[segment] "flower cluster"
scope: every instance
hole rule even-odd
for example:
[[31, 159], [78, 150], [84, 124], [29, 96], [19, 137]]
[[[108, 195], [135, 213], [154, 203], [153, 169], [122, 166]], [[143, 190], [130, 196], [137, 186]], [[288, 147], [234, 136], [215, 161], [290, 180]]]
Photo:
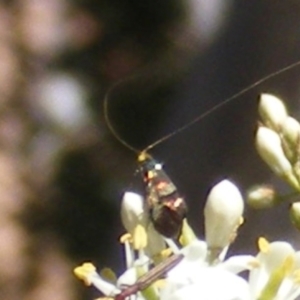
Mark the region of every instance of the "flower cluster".
[[[244, 204], [241, 194], [237, 187], [228, 180], [224, 180], [212, 188], [208, 196], [204, 211], [206, 241], [198, 240], [185, 219], [179, 241], [180, 247], [174, 240], [165, 238], [155, 231], [148, 217], [143, 198], [137, 194], [129, 192], [125, 193], [122, 204], [122, 219], [127, 232], [121, 239], [124, 247], [126, 266], [126, 271], [114, 282], [107, 279], [97, 273], [95, 267], [90, 263], [85, 263], [74, 270], [77, 277], [81, 279], [88, 285], [93, 285], [97, 288], [107, 297], [123, 300], [135, 293], [134, 299], [147, 300], [179, 300], [188, 299], [221, 300], [293, 300], [300, 294], [300, 253], [296, 252], [287, 242], [277, 242], [269, 243], [263, 238], [258, 239], [259, 251], [256, 257], [248, 255], [233, 256], [225, 260], [229, 245], [233, 242], [237, 234], [238, 227], [242, 224]], [[183, 258], [166, 272], [161, 272], [160, 268], [170, 253], [181, 254]], [[238, 275], [243, 271], [249, 271], [248, 280]], [[159, 276], [153, 275], [153, 270], [157, 272]], [[161, 279], [161, 275], [165, 275], [164, 280]]]
[[[216, 300], [293, 300], [300, 296], [300, 251], [296, 252], [290, 244], [285, 241], [278, 241], [270, 243], [263, 237], [258, 238], [258, 252], [256, 256], [246, 255], [226, 256], [230, 244], [235, 240], [239, 228], [243, 221], [244, 201], [238, 188], [230, 180], [223, 180], [211, 189], [208, 195], [204, 210], [205, 240], [198, 239], [184, 217], [182, 221], [181, 231], [179, 237], [167, 238], [157, 231], [154, 217], [159, 218], [160, 225], [164, 223], [162, 217], [174, 217], [178, 219], [179, 214], [159, 214], [164, 209], [169, 213], [183, 203], [183, 198], [172, 196], [177, 193], [176, 189], [162, 170], [160, 164], [155, 164], [149, 172], [145, 166], [145, 181], [149, 183], [152, 206], [156, 205], [156, 214], [150, 213], [146, 200], [140, 195], [130, 192], [124, 194], [121, 207], [121, 216], [126, 232], [119, 241], [123, 244], [126, 269], [118, 279], [111, 270], [102, 271], [100, 276], [93, 264], [85, 263], [74, 269], [74, 274], [88, 285], [93, 285], [107, 298], [118, 300], [136, 299], [141, 300], [183, 300], [187, 299]], [[282, 101], [272, 95], [264, 94], [260, 98], [259, 110], [262, 120], [256, 134], [256, 146], [259, 154], [275, 173], [283, 179], [298, 193], [300, 192], [300, 124], [288, 114]], [[248, 202], [255, 207], [270, 207], [282, 200], [271, 186], [260, 186], [252, 190], [248, 196]], [[294, 222], [300, 225], [300, 203], [294, 203], [291, 210]]]
[[[257, 130], [255, 139], [257, 151], [261, 157], [267, 164], [275, 174], [285, 181], [294, 191], [288, 195], [280, 195], [271, 185], [262, 185], [254, 187], [248, 194], [248, 203], [255, 208], [267, 208], [288, 200], [294, 196], [299, 194], [300, 190], [300, 123], [288, 114], [287, 110], [283, 102], [278, 98], [269, 94], [261, 94], [259, 102], [259, 113], [261, 117], [261, 121]], [[295, 202], [291, 206], [290, 214], [292, 222], [300, 229], [300, 203]]]

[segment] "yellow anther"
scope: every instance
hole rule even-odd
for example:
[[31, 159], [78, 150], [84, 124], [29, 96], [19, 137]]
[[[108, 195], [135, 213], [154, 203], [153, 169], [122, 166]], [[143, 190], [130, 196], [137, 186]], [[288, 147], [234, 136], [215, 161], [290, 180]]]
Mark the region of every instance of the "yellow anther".
[[267, 253], [268, 252], [270, 247], [268, 246], [270, 245], [268, 241], [264, 237], [260, 237], [258, 240], [258, 247], [260, 251], [260, 252], [265, 253]]
[[152, 259], [154, 263], [154, 265], [156, 265], [160, 263], [166, 259], [168, 257], [173, 254], [173, 251], [169, 248], [167, 248], [160, 251], [160, 252], [152, 256]]
[[172, 248], [165, 248], [167, 249], [163, 249], [160, 253], [160, 255], [164, 258], [166, 258], [170, 256], [173, 252], [171, 249]]
[[161, 262], [171, 255], [174, 252], [169, 248], [165, 248], [167, 249], [164, 249], [152, 256], [152, 259], [155, 265], [159, 264]]
[[122, 235], [119, 240], [120, 243], [123, 244], [127, 242], [132, 243], [132, 237], [130, 233], [126, 233]]
[[144, 249], [147, 245], [147, 234], [145, 229], [142, 225], [138, 224], [134, 229], [133, 234], [133, 247], [135, 250], [139, 250]]
[[91, 283], [89, 279], [89, 277], [91, 274], [92, 273], [96, 271], [96, 270], [95, 266], [91, 263], [84, 263], [80, 266], [75, 268], [73, 271], [76, 277], [80, 279], [81, 280], [83, 280], [86, 285], [90, 285]]
[[114, 298], [110, 297], [100, 297], [98, 298], [94, 299], [96, 300], [114, 300]]

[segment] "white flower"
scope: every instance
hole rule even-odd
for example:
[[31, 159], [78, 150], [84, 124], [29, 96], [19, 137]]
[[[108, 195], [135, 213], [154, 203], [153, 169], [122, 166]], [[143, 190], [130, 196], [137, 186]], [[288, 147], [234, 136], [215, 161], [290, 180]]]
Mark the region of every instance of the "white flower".
[[251, 269], [253, 265], [254, 257], [250, 256], [235, 256], [224, 262], [220, 262], [212, 266], [206, 261], [207, 253], [207, 246], [205, 242], [201, 241], [193, 241], [190, 245], [182, 249], [185, 258], [174, 268], [168, 272], [165, 288], [161, 292], [160, 299], [167, 300], [193, 299], [210, 300], [246, 300], [250, 299], [249, 288], [247, 282], [235, 274], [242, 271]]
[[220, 183], [213, 187], [208, 196], [204, 210], [205, 224], [205, 237], [210, 250], [214, 250], [221, 251], [231, 243], [235, 238], [237, 229], [241, 223], [244, 206], [244, 203], [240, 192], [236, 186], [228, 180], [222, 180]]
[[[286, 242], [274, 242], [270, 244], [264, 239], [260, 238], [259, 243], [260, 251], [256, 258], [252, 256], [246, 255], [234, 256], [224, 261], [220, 261], [214, 265], [210, 265], [206, 259], [208, 251], [206, 242], [196, 240], [189, 245], [179, 251], [185, 255], [182, 261], [167, 273], [164, 286], [151, 287], [156, 299], [167, 300], [183, 300], [187, 299], [192, 300], [259, 300], [295, 300], [300, 294], [300, 252], [296, 252], [291, 245]], [[148, 272], [149, 264], [150, 260], [146, 257], [135, 261], [135, 266], [124, 272], [119, 278], [116, 286], [106, 281], [99, 276], [92, 264], [86, 263], [74, 270], [76, 276], [83, 280], [87, 285], [93, 285], [102, 292], [105, 296], [114, 297], [120, 294], [122, 290], [134, 285], [137, 281], [140, 275]], [[236, 274], [246, 270], [250, 270], [249, 278], [249, 282]], [[143, 291], [135, 296], [139, 300], [146, 299]], [[138, 275], [139, 268], [142, 269], [142, 273]]]
[[262, 119], [265, 124], [266, 125], [276, 131], [279, 131], [288, 115], [284, 104], [280, 99], [272, 95], [264, 93], [265, 94], [261, 94], [259, 102], [259, 112]]
[[300, 253], [295, 251], [291, 245], [286, 242], [277, 241], [269, 244], [265, 239], [261, 238], [259, 241], [260, 252], [257, 256], [258, 263], [258, 267], [251, 270], [249, 276], [249, 280], [251, 295], [251, 299], [292, 300], [297, 298], [300, 294], [299, 274], [300, 262]]
[[181, 287], [177, 284], [168, 279], [165, 290], [161, 292], [160, 299], [163, 300], [199, 300], [197, 299], [206, 300], [250, 300], [249, 286], [243, 278], [224, 270], [213, 267], [203, 268], [198, 270], [196, 279]]
[[[150, 260], [145, 256], [143, 258], [135, 261], [134, 266], [126, 270], [118, 279], [116, 285], [113, 284], [103, 279], [96, 271], [96, 269], [93, 264], [89, 263], [85, 263], [80, 266], [75, 268], [74, 271], [75, 275], [80, 279], [84, 281], [86, 285], [92, 285], [96, 288], [107, 297], [114, 297], [121, 293], [123, 289], [129, 286], [134, 285], [140, 276], [148, 272]], [[145, 299], [141, 295], [136, 299]]]
[[125, 228], [132, 237], [132, 245], [135, 250], [139, 250], [144, 249], [147, 245], [147, 239], [146, 228], [148, 221], [148, 215], [144, 207], [144, 203], [143, 198], [139, 195], [135, 193], [130, 192], [126, 192], [123, 197], [121, 208], [121, 217], [123, 224]]
[[[130, 234], [126, 234], [121, 239], [125, 246], [127, 269], [118, 279], [116, 286], [101, 278], [92, 264], [86, 263], [74, 270], [75, 275], [89, 285], [93, 285], [106, 296], [121, 299], [136, 293], [135, 298], [139, 300], [149, 300], [153, 299], [166, 300], [248, 300], [295, 300], [300, 294], [300, 252], [295, 252], [291, 245], [285, 242], [275, 242], [270, 244], [264, 239], [259, 240], [259, 254], [255, 257], [248, 255], [239, 255], [224, 259], [227, 249], [238, 226], [243, 212], [243, 200], [238, 188], [228, 180], [224, 180], [215, 186], [209, 194], [205, 208], [205, 222], [208, 242], [198, 240], [194, 237], [186, 239], [189, 244], [180, 250], [174, 243], [173, 252], [183, 254], [183, 259], [175, 266], [168, 271], [162, 287], [153, 283], [159, 278], [152, 274], [162, 271], [159, 267], [151, 273], [150, 267], [153, 262], [142, 249], [136, 253], [130, 244]], [[139, 285], [139, 277], [149, 272], [149, 286], [145, 286], [141, 291]], [[144, 213], [143, 208], [136, 205], [135, 217], [130, 218], [140, 221], [139, 216]], [[244, 271], [250, 271], [248, 282], [237, 274]], [[135, 194], [124, 200], [135, 199], [139, 205], [141, 199]], [[218, 247], [217, 255], [212, 260], [211, 251]], [[151, 233], [147, 236], [152, 238], [155, 243], [155, 237]]]
[[121, 219], [124, 226], [127, 231], [131, 234], [132, 234], [138, 223], [139, 224], [142, 224], [145, 228], [148, 222], [148, 216], [145, 207], [145, 202], [143, 198], [143, 197], [138, 194], [131, 192], [126, 192], [123, 197], [121, 205]]
[[148, 257], [147, 256], [143, 256], [135, 261], [133, 266], [125, 271], [118, 279], [117, 282], [117, 287], [121, 288], [129, 286], [135, 284], [139, 276], [138, 271], [140, 271], [141, 275], [148, 272], [149, 268], [150, 261]]
[[165, 248], [165, 243], [163, 237], [154, 229], [152, 224], [149, 219], [147, 209], [143, 197], [138, 194], [131, 192], [126, 192], [123, 197], [121, 207], [121, 216], [122, 222], [125, 228], [131, 236], [132, 238], [133, 247], [135, 250], [139, 250], [143, 249], [147, 255], [151, 257], [157, 254]]

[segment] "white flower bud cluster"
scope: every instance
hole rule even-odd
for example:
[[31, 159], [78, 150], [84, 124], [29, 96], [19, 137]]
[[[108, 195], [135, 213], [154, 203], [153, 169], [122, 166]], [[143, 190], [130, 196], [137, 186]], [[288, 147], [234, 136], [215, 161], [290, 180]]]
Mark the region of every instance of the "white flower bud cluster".
[[[287, 110], [282, 100], [275, 96], [268, 94], [261, 94], [259, 101], [259, 113], [261, 117], [261, 121], [257, 130], [255, 140], [256, 148], [260, 156], [264, 160], [274, 173], [290, 185], [296, 193], [300, 193], [300, 123], [288, 114]], [[290, 198], [290, 197], [278, 195], [273, 187], [265, 185], [259, 185], [249, 191], [247, 197], [248, 204], [254, 208], [268, 208], [273, 206]], [[297, 210], [291, 207], [291, 218], [296, 227], [300, 228], [300, 218], [295, 215]], [[295, 225], [298, 220], [299, 225]]]
[[[261, 158], [265, 161], [272, 171], [286, 182], [292, 187], [297, 195], [300, 191], [300, 123], [288, 114], [287, 110], [281, 99], [269, 94], [261, 94], [259, 101], [259, 106], [258, 110], [262, 120], [259, 125], [255, 139], [256, 148]], [[284, 196], [278, 194], [273, 187], [266, 185], [261, 185], [253, 188], [248, 192], [247, 199], [248, 204], [254, 208], [268, 208], [280, 203], [290, 198], [290, 195]], [[294, 203], [290, 209], [290, 218], [295, 227], [300, 229], [300, 211], [299, 207], [300, 203]]]
[[282, 178], [297, 191], [300, 191], [300, 175], [299, 171], [300, 155], [300, 126], [299, 122], [290, 116], [289, 116], [284, 104], [279, 98], [269, 94], [263, 94], [260, 96], [259, 107], [259, 112], [262, 119], [262, 123], [259, 127], [256, 134], [256, 147], [259, 154], [272, 170], [276, 174]]
[[[247, 199], [248, 204], [255, 209], [268, 208], [287, 200], [294, 196], [299, 194], [300, 190], [300, 123], [288, 114], [287, 110], [283, 102], [278, 98], [269, 94], [261, 94], [259, 101], [259, 113], [262, 120], [256, 133], [256, 137], [255, 141], [257, 150], [262, 159], [266, 162], [273, 172], [288, 183], [294, 189], [293, 194], [287, 195], [279, 195], [271, 185], [260, 185], [253, 188], [248, 192]], [[290, 218], [295, 227], [300, 230], [300, 202], [296, 202], [291, 205], [290, 210]]]

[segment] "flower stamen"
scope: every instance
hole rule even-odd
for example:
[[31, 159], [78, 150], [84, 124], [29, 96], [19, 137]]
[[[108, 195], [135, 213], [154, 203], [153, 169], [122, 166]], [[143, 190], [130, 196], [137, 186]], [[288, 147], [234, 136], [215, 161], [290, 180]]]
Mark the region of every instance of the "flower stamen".
[[147, 234], [145, 228], [140, 224], [139, 224], [134, 228], [133, 235], [133, 248], [136, 250], [141, 250], [146, 248], [147, 244]]
[[264, 237], [260, 237], [258, 240], [258, 247], [260, 251], [260, 252], [264, 253], [268, 253], [270, 248], [270, 244]]
[[286, 257], [286, 258], [280, 266], [273, 271], [270, 275], [269, 279], [261, 293], [260, 298], [259, 296], [258, 300], [271, 300], [275, 299], [276, 296], [282, 283], [286, 277], [290, 274], [294, 265], [294, 260], [293, 256], [290, 255]]
[[91, 282], [89, 278], [91, 274], [95, 272], [96, 270], [95, 266], [91, 263], [84, 263], [80, 266], [75, 268], [73, 272], [74, 272], [75, 276], [81, 280], [84, 281], [85, 284], [89, 286], [90, 284], [91, 286]]

